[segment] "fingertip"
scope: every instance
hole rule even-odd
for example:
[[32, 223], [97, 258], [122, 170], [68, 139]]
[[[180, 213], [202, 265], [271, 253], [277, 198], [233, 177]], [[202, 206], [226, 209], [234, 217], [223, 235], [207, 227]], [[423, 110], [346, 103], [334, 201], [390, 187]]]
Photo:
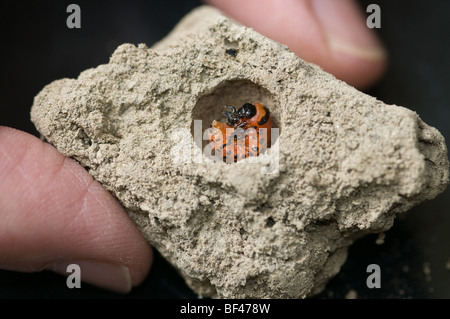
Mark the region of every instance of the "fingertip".
[[364, 15], [360, 7], [352, 0], [331, 1], [327, 0], [286, 0], [282, 2], [273, 0], [249, 0], [245, 1], [233, 0], [207, 0], [206, 2], [217, 7], [226, 14], [266, 36], [286, 45], [302, 59], [320, 66], [326, 71], [334, 75], [338, 78], [359, 89], [365, 89], [372, 85], [383, 75], [387, 66], [387, 56], [386, 51], [375, 32], [367, 27]]
[[360, 90], [366, 90], [373, 86], [385, 73], [388, 67], [388, 62], [387, 58], [373, 59], [366, 60], [341, 52], [333, 52], [333, 59], [337, 62], [327, 67], [326, 71], [334, 75], [335, 77]]
[[365, 89], [377, 81], [384, 73], [387, 67], [387, 51], [375, 31], [367, 26], [366, 18], [361, 7], [353, 0], [327, 1], [329, 0], [311, 0], [312, 13], [317, 18], [317, 22], [320, 26], [322, 30], [329, 56], [327, 60], [319, 62], [326, 71], [333, 74], [338, 78], [360, 89]]
[[[129, 286], [139, 285], [146, 278], [152, 263], [152, 252], [148, 244], [120, 204], [74, 160], [66, 158], [50, 145], [29, 134], [7, 127], [0, 127], [0, 268], [19, 271], [38, 271], [44, 269], [56, 269], [58, 264], [62, 265], [79, 260], [85, 269], [86, 281], [111, 290], [126, 292]], [[121, 280], [117, 277], [122, 274]]]

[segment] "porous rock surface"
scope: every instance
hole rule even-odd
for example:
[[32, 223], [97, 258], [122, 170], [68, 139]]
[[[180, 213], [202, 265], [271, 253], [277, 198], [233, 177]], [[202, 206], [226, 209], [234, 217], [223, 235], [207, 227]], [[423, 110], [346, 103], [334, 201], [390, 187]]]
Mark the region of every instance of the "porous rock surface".
[[[170, 35], [152, 48], [127, 44], [119, 46], [107, 64], [82, 72], [77, 79], [61, 79], [49, 84], [36, 96], [31, 114], [32, 120], [44, 137], [65, 155], [76, 159], [121, 202], [150, 243], [178, 269], [187, 282], [199, 295], [221, 298], [302, 298], [320, 292], [328, 280], [338, 272], [346, 257], [348, 245], [363, 234], [387, 231], [392, 225], [396, 214], [407, 210], [421, 201], [432, 198], [444, 190], [448, 182], [448, 162], [444, 140], [437, 130], [423, 123], [417, 114], [405, 108], [386, 104], [360, 92], [299, 58], [284, 46], [230, 20], [211, 7], [204, 6], [185, 17]], [[256, 163], [231, 164], [207, 161], [199, 150], [205, 145], [193, 143], [194, 120], [203, 120], [203, 131], [213, 119], [220, 119], [224, 105], [238, 106], [253, 101], [263, 102], [272, 112], [279, 135], [270, 151]]]

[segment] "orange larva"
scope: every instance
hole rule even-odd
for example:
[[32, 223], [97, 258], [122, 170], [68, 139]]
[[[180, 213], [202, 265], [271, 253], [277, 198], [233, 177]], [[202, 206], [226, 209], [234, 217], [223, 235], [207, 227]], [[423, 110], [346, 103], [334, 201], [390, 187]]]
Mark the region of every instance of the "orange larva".
[[237, 161], [252, 156], [257, 156], [264, 151], [271, 141], [271, 130], [273, 123], [272, 117], [269, 110], [260, 103], [257, 102], [253, 103], [245, 103], [242, 107], [237, 110], [232, 106], [225, 106], [232, 110], [223, 112], [227, 120], [226, 124], [215, 120], [211, 123], [211, 127], [208, 133], [212, 148], [216, 151], [222, 151], [223, 160], [228, 163]]

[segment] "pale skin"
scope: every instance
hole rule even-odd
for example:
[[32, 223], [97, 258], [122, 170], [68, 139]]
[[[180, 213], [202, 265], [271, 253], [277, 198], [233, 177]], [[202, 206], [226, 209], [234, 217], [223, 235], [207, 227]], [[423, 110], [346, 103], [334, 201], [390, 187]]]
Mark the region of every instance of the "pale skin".
[[[119, 203], [75, 161], [65, 157], [52, 146], [27, 133], [5, 127], [0, 127], [0, 269], [31, 272], [47, 269], [64, 274], [68, 264], [75, 263], [80, 265], [84, 281], [115, 292], [125, 293], [141, 283], [148, 274], [152, 263], [152, 250]], [[365, 24], [365, 14], [350, 0], [245, 0], [208, 0], [213, 4], [235, 19], [277, 41], [288, 45], [291, 50], [304, 59], [317, 64], [337, 77], [360, 89], [367, 88], [379, 79], [386, 67], [386, 54], [375, 34]]]

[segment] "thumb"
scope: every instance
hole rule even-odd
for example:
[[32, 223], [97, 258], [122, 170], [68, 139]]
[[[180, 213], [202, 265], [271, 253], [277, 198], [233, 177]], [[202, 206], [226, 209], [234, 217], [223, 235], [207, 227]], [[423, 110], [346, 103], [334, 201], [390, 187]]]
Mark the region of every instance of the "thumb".
[[132, 287], [142, 282], [149, 270], [152, 256], [150, 248], [118, 202], [75, 161], [64, 157], [53, 147], [26, 133], [0, 126], [0, 268], [11, 270], [31, 272], [47, 269], [66, 274], [68, 264], [77, 264], [80, 268], [80, 280], [117, 292], [128, 292]]
[[374, 32], [367, 27], [364, 15], [361, 10], [353, 0], [285, 0], [281, 1], [273, 0], [205, 0], [209, 3], [217, 7], [234, 19], [272, 39], [286, 45], [301, 58], [320, 66], [326, 71], [333, 74], [338, 78], [359, 89], [367, 88], [380, 78], [386, 69], [387, 61], [387, 55], [381, 43]]

